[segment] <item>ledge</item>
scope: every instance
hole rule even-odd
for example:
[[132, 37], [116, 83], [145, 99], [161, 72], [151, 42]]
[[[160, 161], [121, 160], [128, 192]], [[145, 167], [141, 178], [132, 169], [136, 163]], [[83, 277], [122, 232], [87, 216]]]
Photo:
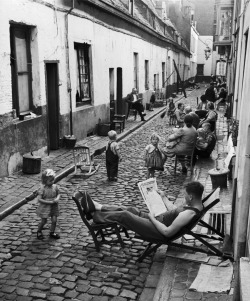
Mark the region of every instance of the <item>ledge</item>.
[[250, 261], [248, 257], [244, 257], [240, 258], [240, 268], [239, 266], [240, 271], [239, 275], [240, 279], [239, 278], [240, 284], [240, 296], [241, 296], [240, 300], [243, 301], [247, 301], [249, 300], [250, 292]]

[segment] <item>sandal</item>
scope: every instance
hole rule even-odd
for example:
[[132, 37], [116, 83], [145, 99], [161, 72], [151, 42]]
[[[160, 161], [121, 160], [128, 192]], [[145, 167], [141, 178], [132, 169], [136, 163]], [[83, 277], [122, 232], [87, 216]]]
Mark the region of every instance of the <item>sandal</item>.
[[60, 235], [56, 233], [52, 232], [50, 232], [50, 237], [56, 239], [60, 239]]
[[45, 239], [44, 238], [42, 231], [37, 231], [37, 239], [41, 240]]

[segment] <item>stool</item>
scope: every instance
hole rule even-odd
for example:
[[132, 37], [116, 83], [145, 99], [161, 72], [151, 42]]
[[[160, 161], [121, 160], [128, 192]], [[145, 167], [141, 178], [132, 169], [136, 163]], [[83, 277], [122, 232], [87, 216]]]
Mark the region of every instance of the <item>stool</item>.
[[179, 154], [175, 156], [175, 162], [174, 173], [176, 176], [177, 161], [182, 162], [182, 163], [190, 165], [191, 174], [193, 174], [193, 159], [195, 147], [194, 147], [192, 151], [192, 153], [188, 154], [182, 154], [184, 155]]

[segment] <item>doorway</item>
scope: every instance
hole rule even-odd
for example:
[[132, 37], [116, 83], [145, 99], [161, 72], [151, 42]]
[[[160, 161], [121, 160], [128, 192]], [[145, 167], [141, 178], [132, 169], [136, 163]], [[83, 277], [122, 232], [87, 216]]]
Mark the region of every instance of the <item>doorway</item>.
[[45, 63], [46, 71], [46, 83], [47, 105], [47, 139], [48, 143], [47, 144], [48, 150], [55, 150], [59, 148], [59, 106], [58, 75], [58, 63], [56, 62]]
[[125, 114], [125, 109], [126, 111], [125, 105], [125, 101], [123, 104], [122, 97], [122, 92], [123, 94], [122, 88], [123, 90], [122, 83], [122, 68], [118, 67], [120, 68], [117, 68], [117, 114]]

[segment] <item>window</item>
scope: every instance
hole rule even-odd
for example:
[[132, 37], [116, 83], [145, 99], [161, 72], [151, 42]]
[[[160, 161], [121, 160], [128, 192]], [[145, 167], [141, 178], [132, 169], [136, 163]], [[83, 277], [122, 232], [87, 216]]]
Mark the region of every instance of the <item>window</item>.
[[22, 113], [24, 113], [32, 109], [32, 89], [31, 85], [32, 75], [30, 45], [30, 38], [31, 28], [27, 26], [23, 25], [12, 25], [11, 23], [10, 28], [11, 57], [12, 84], [13, 109], [15, 109], [18, 117]]
[[149, 61], [147, 60], [145, 60], [145, 90], [148, 90], [149, 88]]
[[162, 86], [164, 89], [165, 83], [165, 62], [162, 62]]
[[81, 44], [75, 43], [75, 48], [77, 56], [77, 78], [76, 99], [76, 106], [80, 106], [82, 105], [91, 103], [91, 99], [90, 78], [90, 70], [89, 53], [90, 45], [86, 43]]
[[138, 91], [139, 90], [138, 87], [138, 53], [134, 53], [134, 89], [135, 87]]

